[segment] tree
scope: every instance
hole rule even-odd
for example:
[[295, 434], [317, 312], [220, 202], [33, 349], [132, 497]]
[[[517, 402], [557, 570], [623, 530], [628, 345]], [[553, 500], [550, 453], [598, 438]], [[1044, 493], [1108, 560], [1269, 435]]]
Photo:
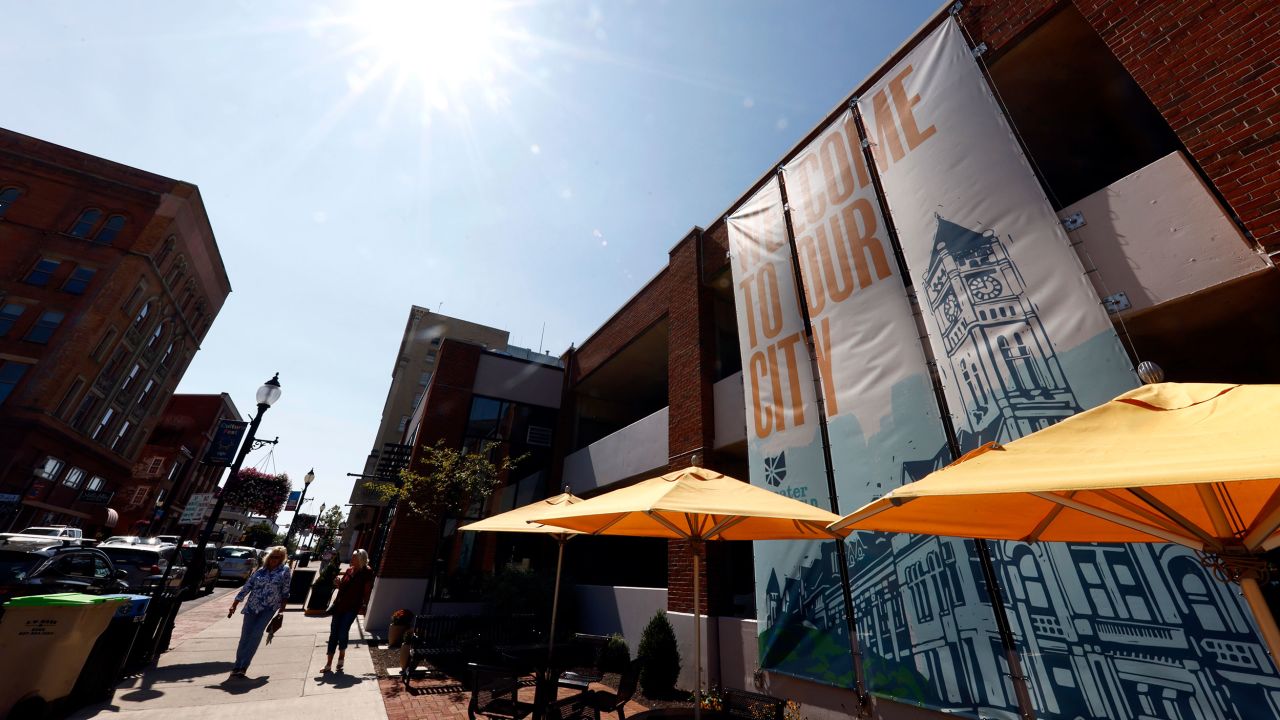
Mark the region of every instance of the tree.
[[334, 548], [336, 538], [345, 519], [345, 515], [342, 508], [335, 505], [323, 513], [317, 521], [315, 533], [316, 540], [315, 545], [316, 552], [322, 554], [327, 551]]
[[243, 542], [247, 545], [258, 548], [263, 548], [275, 543], [276, 534], [267, 523], [258, 523], [249, 527], [245, 532]]
[[673, 629], [663, 610], [658, 610], [644, 629], [637, 652], [637, 657], [642, 658], [642, 666], [639, 683], [646, 697], [666, 697], [672, 693], [680, 670], [681, 664], [677, 642]]
[[383, 499], [403, 503], [406, 512], [420, 518], [435, 520], [442, 524], [447, 516], [460, 514], [472, 504], [486, 501], [501, 481], [501, 476], [522, 459], [505, 457], [497, 465], [483, 454], [447, 448], [443, 440], [432, 446], [422, 446], [417, 465], [424, 471], [401, 470], [399, 483], [377, 482], [366, 486]]

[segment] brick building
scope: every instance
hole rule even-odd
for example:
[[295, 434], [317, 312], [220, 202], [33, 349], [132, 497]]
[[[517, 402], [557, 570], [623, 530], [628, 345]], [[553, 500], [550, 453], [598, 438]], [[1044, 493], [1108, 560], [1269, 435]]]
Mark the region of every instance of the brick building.
[[199, 191], [193, 186], [12, 132], [0, 131], [0, 502], [0, 527], [63, 522], [83, 526], [90, 532], [110, 530], [126, 505], [141, 506], [148, 499], [127, 493], [139, 451], [229, 293], [230, 286]]
[[223, 394], [175, 394], [170, 398], [146, 443], [141, 450], [132, 473], [134, 487], [147, 489], [141, 495], [149, 501], [142, 504], [142, 510], [120, 518], [123, 526], [150, 534], [179, 534], [192, 528], [178, 526], [178, 520], [192, 494], [212, 492], [224, 472], [224, 466], [203, 464], [203, 460], [214, 438], [220, 420], [243, 420], [230, 395]]
[[[976, 0], [946, 4], [884, 64], [853, 86], [852, 99], [870, 88], [921, 39], [955, 14], [1050, 203], [1071, 230], [1069, 238], [1133, 361], [1155, 360], [1172, 381], [1274, 383], [1280, 358], [1280, 327], [1268, 309], [1280, 294], [1280, 65], [1280, 7], [1271, 1], [1140, 3], [1129, 0]], [[547, 495], [566, 485], [586, 497], [695, 462], [740, 478], [748, 477], [743, 383], [725, 217], [694, 228], [670, 249], [666, 266], [578, 347], [568, 350]], [[1101, 717], [1188, 716], [1218, 708], [1227, 717], [1254, 702], [1274, 707], [1278, 679], [1221, 593], [1188, 573], [1167, 589], [1083, 616], [1080, 607], [1044, 615], [1023, 640], [1037, 706], [1050, 717], [1081, 695]], [[809, 717], [845, 717], [853, 703], [850, 692], [779, 673], [759, 672], [757, 592], [781, 606], [812, 603], [812, 623], [837, 623], [844, 610], [806, 592], [806, 582], [831, 576], [833, 558], [823, 555], [774, 588], [754, 589], [751, 544], [710, 544], [703, 583], [708, 599], [704, 662], [711, 680], [730, 687], [759, 687], [802, 702]], [[656, 609], [668, 609], [685, 657], [692, 651], [688, 551], [677, 542], [627, 545], [627, 577], [592, 570], [619, 555], [598, 537], [572, 542], [568, 556], [579, 631], [624, 633], [634, 649], [644, 624]], [[1144, 545], [1122, 559], [1094, 560], [1067, 546], [1041, 551], [1062, 554], [1060, 567], [1102, 568], [1117, 588], [1132, 568], [1168, 562]], [[1075, 651], [1049, 628], [1088, 629], [1109, 665], [1048, 668], [1046, 657]], [[425, 579], [431, 543], [410, 532], [403, 553], [389, 547], [383, 573]], [[851, 103], [835, 97], [833, 113], [772, 167], [762, 165], [762, 178], [728, 206], [750, 196]], [[1034, 605], [1035, 563], [1025, 559], [1030, 572], [1015, 575], [1010, 603], [1016, 608]], [[865, 641], [878, 643], [884, 608], [858, 605]], [[886, 718], [936, 716], [884, 696], [877, 707]], [[1195, 678], [1219, 677], [1215, 699], [1199, 706]], [[1140, 618], [1160, 603], [1181, 605], [1166, 625]], [[918, 659], [911, 672], [937, 684], [944, 673]], [[1192, 627], [1220, 627], [1221, 637], [1186, 638]], [[898, 568], [877, 568], [890, 588]], [[692, 683], [691, 663], [684, 662], [683, 685]], [[990, 612], [978, 603], [955, 612]], [[894, 635], [884, 643], [913, 642]]]

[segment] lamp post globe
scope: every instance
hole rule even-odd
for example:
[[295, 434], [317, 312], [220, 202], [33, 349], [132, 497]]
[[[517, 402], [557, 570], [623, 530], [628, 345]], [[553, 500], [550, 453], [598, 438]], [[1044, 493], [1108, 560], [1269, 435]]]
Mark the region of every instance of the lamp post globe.
[[315, 479], [314, 468], [312, 468], [305, 476], [303, 481], [304, 487], [300, 495], [298, 504], [286, 535], [284, 545], [287, 550], [297, 524], [298, 517], [302, 512], [302, 508], [305, 501], [307, 489]]

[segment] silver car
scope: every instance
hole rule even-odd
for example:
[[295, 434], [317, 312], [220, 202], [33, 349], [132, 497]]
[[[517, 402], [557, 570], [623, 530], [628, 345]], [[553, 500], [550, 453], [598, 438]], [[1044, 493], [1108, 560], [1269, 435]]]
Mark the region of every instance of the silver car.
[[227, 580], [233, 580], [239, 583], [245, 582], [256, 569], [258, 565], [258, 551], [254, 548], [243, 546], [223, 546], [218, 551], [218, 555], [221, 578]]

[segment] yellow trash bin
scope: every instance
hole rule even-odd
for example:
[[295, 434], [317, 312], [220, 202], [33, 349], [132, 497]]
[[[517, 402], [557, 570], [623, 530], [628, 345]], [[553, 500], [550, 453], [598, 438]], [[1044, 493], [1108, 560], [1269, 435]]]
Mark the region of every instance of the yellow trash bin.
[[19, 597], [4, 603], [4, 615], [0, 620], [0, 681], [0, 717], [7, 716], [17, 703], [33, 699], [49, 702], [65, 697], [70, 693], [90, 651], [99, 636], [107, 627], [120, 606], [129, 601], [118, 596], [109, 598], [76, 593]]

